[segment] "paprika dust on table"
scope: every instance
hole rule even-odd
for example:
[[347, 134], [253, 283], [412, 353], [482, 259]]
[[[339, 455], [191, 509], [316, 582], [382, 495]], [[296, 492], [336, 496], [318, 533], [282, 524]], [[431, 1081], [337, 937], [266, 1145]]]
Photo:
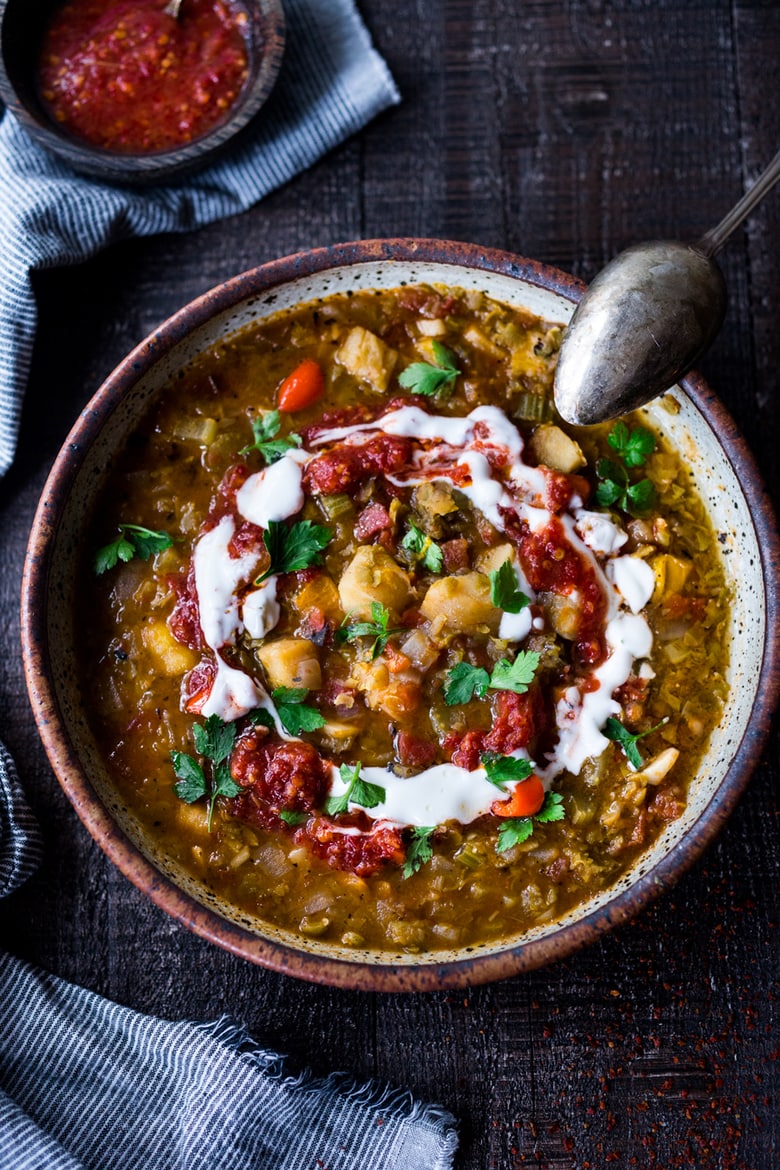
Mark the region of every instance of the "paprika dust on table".
[[37, 76], [40, 95], [53, 120], [62, 128], [96, 146], [121, 153], [144, 154], [173, 149], [200, 137], [226, 120], [247, 79], [249, 63], [247, 11], [231, 0], [184, 0], [177, 19], [165, 12], [166, 0], [69, 0], [55, 15], [43, 37]]

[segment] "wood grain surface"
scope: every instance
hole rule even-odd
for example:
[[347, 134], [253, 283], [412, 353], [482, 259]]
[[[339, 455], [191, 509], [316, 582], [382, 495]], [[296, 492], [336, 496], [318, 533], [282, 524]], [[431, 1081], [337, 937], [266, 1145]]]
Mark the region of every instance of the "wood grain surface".
[[[46, 862], [38, 874], [0, 908], [0, 946], [127, 1005], [166, 1016], [206, 1019], [226, 1011], [242, 1020], [262, 1042], [291, 1054], [295, 1065], [381, 1077], [451, 1109], [460, 1121], [459, 1170], [508, 1170], [517, 1166], [570, 1170], [634, 1167], [772, 1170], [779, 1164], [778, 1113], [778, 746], [776, 737], [721, 839], [677, 886], [638, 919], [568, 961], [523, 977], [462, 993], [377, 996], [310, 986], [254, 967], [203, 942], [166, 918], [111, 866], [80, 825], [54, 779], [38, 741], [24, 688], [19, 647], [18, 595], [25, 544], [36, 500], [56, 452], [78, 411], [121, 357], [174, 309], [224, 278], [277, 255], [348, 239], [398, 235], [439, 236], [508, 248], [588, 277], [629, 241], [657, 236], [694, 237], [717, 221], [779, 147], [780, 6], [771, 0], [361, 0], [361, 10], [403, 93], [403, 103], [252, 211], [190, 235], [119, 244], [82, 267], [38, 274], [39, 331], [17, 463], [0, 487], [0, 639], [0, 726], [46, 834]], [[780, 490], [778, 402], [780, 358], [780, 191], [773, 193], [721, 256], [731, 298], [726, 324], [701, 369], [739, 422], [775, 498]]]

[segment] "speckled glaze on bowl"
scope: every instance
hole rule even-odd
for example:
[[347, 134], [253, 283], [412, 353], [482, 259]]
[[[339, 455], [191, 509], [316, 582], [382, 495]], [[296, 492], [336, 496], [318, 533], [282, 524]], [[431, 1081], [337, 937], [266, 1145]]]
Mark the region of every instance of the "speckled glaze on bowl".
[[0, 0], [0, 96], [27, 132], [38, 144], [62, 159], [77, 171], [109, 181], [137, 185], [167, 181], [194, 171], [217, 158], [249, 124], [259, 112], [272, 90], [281, 65], [285, 41], [285, 21], [281, 0], [241, 0], [248, 13], [249, 76], [226, 120], [201, 137], [174, 149], [148, 154], [117, 153], [93, 146], [59, 127], [48, 115], [39, 98], [35, 84], [35, 66], [42, 30], [48, 18], [62, 0]]
[[288, 306], [352, 288], [390, 288], [423, 280], [476, 289], [553, 321], [566, 323], [584, 287], [574, 278], [539, 263], [469, 245], [435, 241], [393, 240], [363, 242], [310, 251], [270, 263], [233, 279], [200, 297], [167, 321], [121, 363], [84, 410], [63, 447], [46, 484], [33, 525], [24, 573], [22, 607], [25, 672], [37, 723], [54, 770], [85, 826], [123, 873], [176, 920], [230, 952], [273, 969], [316, 982], [372, 990], [428, 990], [486, 982], [531, 969], [567, 955], [633, 915], [676, 880], [721, 829], [757, 762], [778, 693], [778, 572], [780, 557], [773, 515], [754, 463], [731, 418], [700, 378], [692, 375], [647, 409], [647, 417], [683, 453], [718, 534], [727, 580], [732, 583], [730, 699], [691, 791], [687, 810], [616, 885], [557, 921], [501, 943], [420, 955], [361, 952], [283, 932], [226, 906], [159, 852], [118, 796], [91, 733], [77, 681], [74, 618], [75, 564], [84, 543], [85, 528], [113, 455], [171, 375], [219, 338]]

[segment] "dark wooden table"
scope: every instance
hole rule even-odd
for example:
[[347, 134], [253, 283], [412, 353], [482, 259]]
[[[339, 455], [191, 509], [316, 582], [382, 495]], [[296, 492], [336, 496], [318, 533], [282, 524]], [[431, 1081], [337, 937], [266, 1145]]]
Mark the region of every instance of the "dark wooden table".
[[[459, 1170], [531, 1166], [562, 1170], [634, 1167], [771, 1170], [780, 1163], [776, 1098], [778, 1086], [778, 752], [775, 738], [724, 835], [678, 886], [639, 918], [565, 963], [502, 983], [453, 994], [375, 996], [312, 986], [253, 967], [192, 936], [147, 902], [108, 862], [81, 826], [56, 784], [37, 739], [24, 688], [19, 649], [18, 594], [27, 531], [46, 473], [76, 413], [117, 361], [175, 308], [224, 278], [273, 257], [342, 240], [396, 235], [444, 237], [503, 247], [590, 277], [617, 250], [638, 238], [693, 236], [716, 222], [779, 147], [780, 9], [775, 0], [362, 0], [362, 11], [403, 92], [405, 102], [249, 213], [197, 233], [119, 245], [82, 267], [38, 276], [40, 326], [18, 459], [0, 490], [1, 578], [0, 732], [13, 752], [47, 839], [46, 864], [27, 886], [0, 907], [0, 946], [127, 1005], [171, 1017], [209, 1018], [226, 1011], [244, 1020], [257, 1038], [323, 1073], [338, 1068], [386, 1079], [449, 1107], [460, 1120]], [[776, 191], [721, 257], [732, 299], [726, 325], [701, 367], [742, 427], [775, 496], [780, 488], [780, 328], [780, 196]]]

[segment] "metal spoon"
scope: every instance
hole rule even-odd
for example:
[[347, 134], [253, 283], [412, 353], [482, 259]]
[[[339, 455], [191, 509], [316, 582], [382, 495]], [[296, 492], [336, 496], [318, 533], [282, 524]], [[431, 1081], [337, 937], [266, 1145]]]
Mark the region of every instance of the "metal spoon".
[[556, 407], [565, 420], [576, 425], [588, 425], [614, 418], [642, 405], [670, 388], [710, 345], [722, 323], [726, 307], [726, 284], [713, 256], [780, 177], [780, 151], [757, 181], [718, 225], [693, 245], [674, 241], [651, 241], [634, 245], [618, 255], [597, 275], [579, 304], [565, 332], [556, 370], [554, 389]]

